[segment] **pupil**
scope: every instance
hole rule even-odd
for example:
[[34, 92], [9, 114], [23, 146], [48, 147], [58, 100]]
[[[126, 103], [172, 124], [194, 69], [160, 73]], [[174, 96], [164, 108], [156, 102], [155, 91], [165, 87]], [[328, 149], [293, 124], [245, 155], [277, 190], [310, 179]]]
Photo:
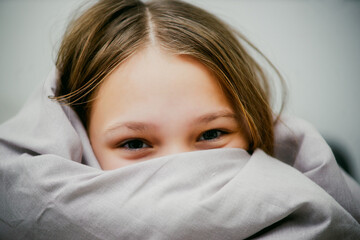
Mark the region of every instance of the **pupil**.
[[207, 140], [213, 139], [218, 137], [218, 131], [216, 130], [211, 130], [206, 132], [205, 132], [203, 136], [204, 139]]
[[134, 141], [130, 141], [128, 144], [129, 148], [135, 149], [138, 148], [142, 148], [143, 146], [143, 142], [139, 140], [132, 140]]

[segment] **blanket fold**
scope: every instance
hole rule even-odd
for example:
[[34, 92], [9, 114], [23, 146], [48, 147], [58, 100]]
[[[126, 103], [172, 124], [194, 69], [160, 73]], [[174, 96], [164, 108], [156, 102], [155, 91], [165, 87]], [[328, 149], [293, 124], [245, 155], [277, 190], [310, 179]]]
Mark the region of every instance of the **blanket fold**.
[[184, 153], [157, 158], [111, 171], [102, 171], [93, 153], [85, 131], [77, 116], [71, 108], [50, 100], [48, 96], [54, 94], [57, 75], [55, 70], [45, 83], [31, 98], [17, 116], [0, 126], [0, 239], [219, 239], [360, 239], [359, 186], [339, 169], [329, 147], [313, 127], [304, 121], [284, 116], [275, 129], [276, 140], [275, 159], [258, 149], [251, 155], [241, 149], [217, 149]]

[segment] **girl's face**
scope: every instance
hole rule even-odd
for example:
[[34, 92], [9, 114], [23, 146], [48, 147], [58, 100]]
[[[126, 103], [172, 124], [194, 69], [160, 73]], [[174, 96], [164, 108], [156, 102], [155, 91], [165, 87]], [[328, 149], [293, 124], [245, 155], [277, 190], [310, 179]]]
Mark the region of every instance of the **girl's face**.
[[133, 55], [113, 71], [111, 75], [105, 80], [99, 90], [91, 110], [89, 126], [89, 137], [95, 154], [103, 170], [109, 170], [157, 157], [177, 153], [218, 148], [248, 148], [245, 130], [240, 129], [233, 110], [221, 89], [214, 75], [203, 65], [189, 56], [172, 55], [156, 47], [148, 47]]

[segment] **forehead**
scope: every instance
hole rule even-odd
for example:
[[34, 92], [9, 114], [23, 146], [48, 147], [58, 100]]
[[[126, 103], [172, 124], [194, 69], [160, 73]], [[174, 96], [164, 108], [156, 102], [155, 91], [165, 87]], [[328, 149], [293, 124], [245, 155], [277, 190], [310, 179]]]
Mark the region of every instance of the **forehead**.
[[158, 117], [167, 118], [192, 115], [213, 110], [224, 109], [230, 109], [230, 105], [221, 89], [215, 75], [202, 64], [193, 58], [188, 56], [170, 54], [156, 47], [148, 47], [139, 51], [117, 67], [101, 85], [93, 105], [90, 121], [100, 115], [102, 116], [103, 120], [108, 122], [118, 118], [151, 118]]

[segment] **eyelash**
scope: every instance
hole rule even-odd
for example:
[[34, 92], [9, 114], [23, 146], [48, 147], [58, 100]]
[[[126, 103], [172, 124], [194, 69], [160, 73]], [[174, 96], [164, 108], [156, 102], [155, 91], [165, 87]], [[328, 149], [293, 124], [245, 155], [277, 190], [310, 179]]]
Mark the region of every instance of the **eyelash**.
[[[212, 130], [208, 130], [202, 133], [201, 134], [197, 139], [197, 141], [212, 141], [216, 140], [220, 138], [224, 135], [229, 134], [229, 132], [224, 130], [218, 129], [210, 129]], [[217, 134], [218, 135], [214, 138], [210, 139], [205, 139], [203, 138], [204, 134], [212, 132], [214, 132], [214, 130]], [[202, 137], [203, 139], [201, 139]]]
[[[141, 150], [145, 148], [151, 148], [153, 147], [144, 140], [145, 139], [141, 139], [133, 138], [135, 139], [130, 139], [125, 141], [121, 143], [118, 147], [121, 148], [131, 151], [137, 151]], [[229, 134], [229, 131], [227, 131], [219, 129], [211, 129], [201, 133], [201, 134], [197, 139], [196, 141], [199, 142], [203, 142], [201, 141], [207, 142], [214, 141], [222, 137], [227, 134]], [[204, 134], [212, 132], [213, 132], [215, 131], [217, 135], [213, 138], [207, 139], [204, 138]], [[139, 147], [131, 148], [129, 144], [130, 144], [133, 143], [141, 144], [141, 147]], [[146, 145], [145, 147], [143, 146]]]
[[[130, 139], [123, 142], [117, 147], [119, 148], [123, 148], [130, 151], [138, 151], [144, 148], [145, 147], [137, 148], [130, 148], [130, 145], [129, 144], [136, 142], [141, 143], [139, 144], [145, 145], [148, 147], [146, 148], [151, 148], [151, 145], [147, 143], [146, 142], [145, 140], [141, 139], [133, 138], [135, 139]], [[128, 145], [127, 147], [125, 146]]]

